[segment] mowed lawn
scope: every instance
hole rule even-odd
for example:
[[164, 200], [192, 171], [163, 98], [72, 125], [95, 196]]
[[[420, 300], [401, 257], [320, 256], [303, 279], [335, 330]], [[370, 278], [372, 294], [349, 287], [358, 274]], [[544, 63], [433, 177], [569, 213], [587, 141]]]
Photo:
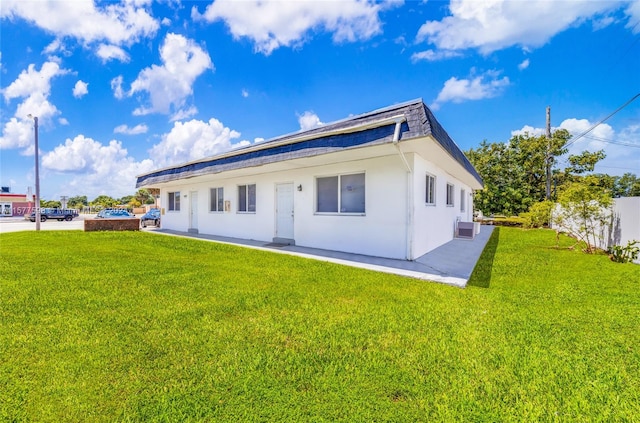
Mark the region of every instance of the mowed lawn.
[[[501, 228], [495, 231], [468, 288], [463, 289], [296, 257], [195, 240], [144, 233], [29, 232], [0, 234], [0, 421], [168, 421], [414, 422], [421, 421], [638, 421], [640, 414], [640, 265], [612, 263], [606, 256], [555, 248], [554, 231]], [[573, 243], [562, 237], [562, 247]]]

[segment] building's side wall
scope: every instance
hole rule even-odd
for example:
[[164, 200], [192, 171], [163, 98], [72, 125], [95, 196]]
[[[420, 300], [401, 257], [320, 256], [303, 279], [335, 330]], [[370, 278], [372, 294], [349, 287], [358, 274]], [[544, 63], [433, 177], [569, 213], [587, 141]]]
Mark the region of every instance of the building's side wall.
[[[294, 238], [297, 245], [332, 250], [403, 259], [406, 258], [407, 174], [400, 157], [392, 156], [325, 165], [317, 167], [280, 171], [269, 165], [255, 169], [260, 172], [253, 175], [227, 179], [223, 174], [213, 175], [205, 182], [191, 184], [186, 180], [161, 189], [161, 198], [163, 205], [162, 227], [180, 231], [189, 231], [190, 196], [193, 191], [198, 191], [198, 233], [265, 241], [271, 241], [276, 233], [275, 212], [276, 184], [290, 182], [294, 187]], [[326, 215], [316, 213], [316, 178], [365, 172], [365, 198], [366, 210], [364, 215]], [[256, 184], [256, 213], [238, 213], [238, 185]], [[209, 212], [210, 188], [224, 187], [224, 200], [229, 201], [230, 211], [222, 212]], [[168, 192], [180, 191], [180, 212], [168, 211]]]
[[[435, 164], [415, 154], [413, 160], [414, 212], [413, 253], [414, 259], [453, 239], [457, 220], [471, 222], [473, 217], [472, 202], [472, 189]], [[435, 176], [435, 204], [426, 204], [427, 175]], [[447, 184], [453, 184], [453, 205], [449, 207], [446, 203]], [[464, 190], [465, 201], [464, 210], [461, 210], [461, 190]]]

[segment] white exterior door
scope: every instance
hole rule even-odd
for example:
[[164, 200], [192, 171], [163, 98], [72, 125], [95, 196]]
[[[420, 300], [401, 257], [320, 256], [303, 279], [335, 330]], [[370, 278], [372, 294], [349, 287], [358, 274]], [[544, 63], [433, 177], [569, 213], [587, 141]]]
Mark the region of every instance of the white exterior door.
[[293, 183], [276, 184], [276, 238], [294, 240], [294, 190]]
[[190, 206], [189, 225], [189, 229], [194, 230], [198, 229], [198, 191], [191, 191], [189, 197], [190, 195]]

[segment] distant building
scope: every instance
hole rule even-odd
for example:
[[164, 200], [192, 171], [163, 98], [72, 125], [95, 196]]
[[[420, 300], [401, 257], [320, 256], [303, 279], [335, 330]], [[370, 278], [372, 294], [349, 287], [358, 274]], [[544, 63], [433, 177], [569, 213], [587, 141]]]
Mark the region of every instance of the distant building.
[[10, 193], [8, 187], [3, 187], [2, 191], [0, 194], [0, 217], [22, 216], [30, 214], [33, 210], [35, 200], [35, 196], [31, 196], [30, 199], [28, 194], [24, 194]]

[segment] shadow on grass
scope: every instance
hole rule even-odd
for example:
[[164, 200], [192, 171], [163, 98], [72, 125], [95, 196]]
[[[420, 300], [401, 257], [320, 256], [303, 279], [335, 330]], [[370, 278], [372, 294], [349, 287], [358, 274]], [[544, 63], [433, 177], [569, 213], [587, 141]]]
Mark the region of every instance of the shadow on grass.
[[499, 227], [495, 227], [473, 271], [467, 284], [467, 286], [472, 286], [476, 287], [489, 288], [495, 253], [499, 242], [499, 235], [500, 229]]

